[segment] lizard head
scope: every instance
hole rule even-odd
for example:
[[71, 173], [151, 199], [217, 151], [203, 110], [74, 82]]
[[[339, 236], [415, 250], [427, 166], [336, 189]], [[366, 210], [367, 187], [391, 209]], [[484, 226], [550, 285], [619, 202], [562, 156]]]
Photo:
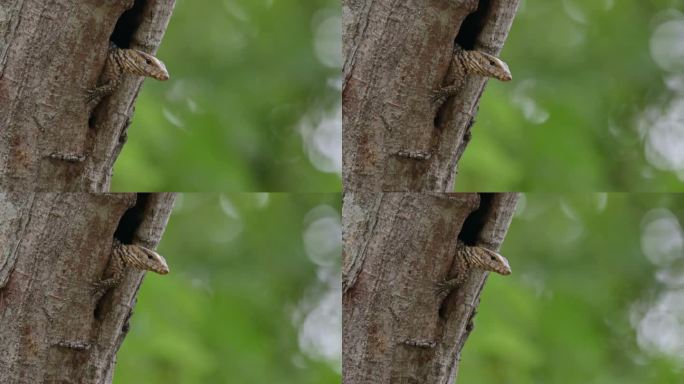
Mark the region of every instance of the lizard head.
[[479, 268], [488, 271], [495, 272], [502, 275], [509, 275], [511, 271], [508, 260], [498, 253], [482, 247], [476, 246], [473, 247], [469, 246], [466, 249], [465, 256], [469, 264], [473, 267]]
[[141, 76], [150, 77], [162, 81], [169, 80], [169, 75], [165, 66], [164, 63], [155, 57], [147, 53], [133, 49], [127, 49], [127, 54], [123, 56], [124, 63], [123, 64], [127, 71], [127, 72]]
[[494, 56], [480, 51], [464, 51], [463, 53], [465, 58], [464, 62], [469, 72], [485, 77], [490, 77], [502, 81], [508, 81], [512, 80], [512, 76], [506, 63]]
[[163, 275], [169, 273], [169, 269], [164, 257], [149, 249], [138, 245], [122, 245], [123, 249], [123, 257], [127, 263], [139, 269], [143, 270], [152, 271]]

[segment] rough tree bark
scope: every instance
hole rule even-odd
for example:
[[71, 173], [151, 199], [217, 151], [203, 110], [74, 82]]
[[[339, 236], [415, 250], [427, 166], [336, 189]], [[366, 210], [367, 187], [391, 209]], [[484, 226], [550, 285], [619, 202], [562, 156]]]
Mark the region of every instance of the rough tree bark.
[[[431, 104], [431, 92], [440, 87], [448, 71], [455, 42], [465, 49], [476, 49], [492, 54], [499, 54], [518, 6], [518, 0], [434, 0], [427, 1], [361, 0], [343, 0], [343, 34], [344, 72], [343, 95], [343, 176], [345, 189], [360, 191], [453, 191], [458, 162], [470, 138], [470, 130], [485, 83], [481, 77], [468, 77], [461, 92], [437, 111]], [[400, 151], [418, 152], [430, 155], [426, 160], [396, 156]]]
[[0, 195], [0, 383], [111, 383], [116, 354], [128, 330], [128, 322], [135, 304], [137, 291], [142, 281], [143, 272], [129, 269], [120, 284], [98, 300], [93, 295], [93, 283], [101, 279], [109, 260], [114, 236], [125, 243], [134, 243], [154, 248], [160, 240], [173, 205], [174, 194], [158, 194], [9, 193]]
[[469, 333], [486, 276], [485, 272], [474, 269], [467, 271], [465, 283], [441, 301], [435, 292], [436, 284], [463, 271], [454, 256], [458, 238], [470, 245], [482, 245], [496, 251], [503, 240], [515, 209], [518, 194], [484, 194], [346, 193], [344, 200], [343, 308], [343, 383], [455, 383], [460, 352]]
[[[0, 4], [0, 190], [53, 191], [108, 191], [112, 168], [125, 141], [127, 128], [131, 120], [134, 102], [142, 82], [141, 78], [130, 76], [90, 114], [85, 101], [86, 92], [94, 88], [103, 69], [110, 40], [124, 48], [134, 48], [153, 53], [159, 45], [174, 5], [174, 0], [77, 0], [55, 1], [33, 0], [3, 0]], [[85, 157], [83, 161], [67, 161], [51, 158], [52, 153]]]

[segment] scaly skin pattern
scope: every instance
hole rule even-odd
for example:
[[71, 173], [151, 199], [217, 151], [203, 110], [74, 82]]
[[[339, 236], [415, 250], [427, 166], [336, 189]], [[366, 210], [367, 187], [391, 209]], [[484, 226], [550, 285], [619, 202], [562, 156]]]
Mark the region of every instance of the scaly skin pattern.
[[457, 278], [449, 279], [437, 285], [437, 291], [439, 295], [445, 295], [461, 285], [467, 276], [467, 270], [474, 268], [486, 271], [493, 272], [503, 275], [509, 275], [511, 271], [508, 260], [498, 253], [482, 247], [476, 246], [469, 246], [458, 240], [456, 256], [463, 259], [466, 270], [459, 273]]
[[163, 275], [168, 273], [169, 269], [165, 259], [157, 253], [147, 248], [138, 245], [130, 244], [123, 244], [115, 238], [108, 270], [112, 276], [102, 280], [94, 284], [97, 291], [101, 293], [119, 284], [122, 278], [126, 267], [131, 267], [145, 271], [151, 271]]
[[112, 93], [119, 85], [123, 79], [123, 74], [129, 74], [146, 77], [150, 77], [162, 81], [169, 80], [169, 75], [163, 62], [148, 53], [133, 49], [123, 49], [119, 48], [111, 42], [107, 59], [99, 85], [88, 93], [87, 101], [90, 106], [97, 105], [106, 96]]
[[494, 78], [501, 81], [509, 81], [513, 79], [507, 64], [498, 58], [489, 54], [480, 51], [472, 50], [463, 50], [458, 44], [454, 49], [451, 66], [445, 82], [448, 85], [433, 92], [433, 101], [436, 106], [440, 106], [449, 98], [459, 93], [467, 75], [476, 75], [488, 78]]

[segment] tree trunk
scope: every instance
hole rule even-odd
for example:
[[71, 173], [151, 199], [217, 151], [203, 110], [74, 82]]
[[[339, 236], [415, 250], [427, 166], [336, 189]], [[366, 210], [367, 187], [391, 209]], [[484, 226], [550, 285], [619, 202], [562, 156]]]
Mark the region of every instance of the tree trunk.
[[144, 273], [128, 267], [121, 283], [99, 299], [93, 295], [93, 283], [102, 279], [109, 261], [114, 237], [125, 243], [137, 243], [153, 249], [160, 240], [173, 205], [174, 194], [101, 194], [9, 193], [0, 195], [0, 383], [111, 383], [116, 354], [128, 330], [128, 322], [135, 304], [135, 298]]
[[[343, 309], [343, 383], [455, 383], [460, 352], [469, 333], [473, 327], [472, 322], [487, 273], [477, 269], [459, 270], [461, 265], [454, 255], [458, 239], [470, 245], [482, 245], [496, 251], [503, 240], [515, 209], [518, 194], [481, 194], [347, 193], [344, 200]], [[460, 273], [465, 273], [464, 283], [444, 299], [439, 298], [435, 291], [436, 284]]]
[[[482, 77], [468, 76], [460, 93], [436, 111], [431, 102], [432, 91], [440, 88], [449, 68], [455, 43], [466, 49], [476, 49], [492, 54], [499, 54], [518, 6], [518, 0], [434, 0], [430, 1], [358, 0], [343, 0], [343, 50], [344, 54], [343, 115], [343, 174], [345, 189], [360, 191], [453, 191], [458, 162], [470, 138], [470, 130], [485, 83]], [[396, 156], [402, 151], [425, 154], [422, 158]]]
[[[95, 88], [105, 63], [110, 40], [123, 48], [133, 48], [153, 53], [159, 45], [174, 5], [174, 0], [77, 0], [55, 1], [31, 0], [4, 0], [0, 6], [0, 190], [51, 191], [105, 191], [109, 189], [112, 167], [122, 148], [133, 112], [133, 105], [142, 81], [140, 77], [128, 76], [111, 96], [107, 97], [91, 113], [86, 102], [87, 92]], [[50, 157], [54, 154], [73, 158], [69, 161]]]

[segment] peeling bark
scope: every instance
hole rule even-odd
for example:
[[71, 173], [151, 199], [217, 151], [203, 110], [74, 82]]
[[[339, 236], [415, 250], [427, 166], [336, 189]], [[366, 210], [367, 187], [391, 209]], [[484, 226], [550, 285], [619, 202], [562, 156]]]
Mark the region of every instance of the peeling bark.
[[[518, 194], [476, 194], [348, 193], [344, 198], [343, 309], [343, 383], [455, 383], [460, 352], [472, 327], [472, 321], [486, 277], [486, 272], [475, 269], [464, 271], [462, 263], [454, 257], [458, 238], [469, 244], [482, 245], [497, 251], [504, 238], [515, 209]], [[435, 293], [436, 284], [459, 273], [467, 273], [464, 284], [442, 301]]]
[[[343, 51], [344, 55], [343, 112], [343, 176], [345, 189], [357, 191], [453, 191], [458, 162], [470, 138], [470, 130], [485, 83], [484, 79], [471, 76], [466, 79], [462, 92], [436, 111], [431, 102], [431, 92], [439, 88], [448, 71], [455, 41], [465, 49], [477, 49], [495, 55], [500, 52], [518, 6], [518, 0], [459, 0], [403, 1], [381, 0], [372, 1], [343, 0]], [[396, 155], [402, 152], [422, 154], [411, 158]]]
[[0, 373], [0, 383], [111, 383], [116, 354], [128, 330], [128, 323], [144, 273], [129, 268], [119, 286], [111, 290], [98, 301], [94, 296], [93, 283], [101, 279], [109, 262], [113, 238], [154, 248], [160, 240], [173, 205], [174, 194], [162, 194], [6, 193], [0, 195]]
[[[133, 105], [142, 83], [142, 78], [128, 76], [116, 91], [108, 97], [91, 113], [85, 101], [88, 90], [95, 88], [103, 68], [110, 39], [122, 47], [128, 47], [154, 53], [159, 45], [174, 5], [174, 0], [139, 0], [77, 1], [7, 0], [0, 3], [0, 191], [105, 191], [109, 189], [112, 167], [125, 141], [127, 128], [133, 113]], [[53, 153], [73, 157], [72, 162], [50, 158]]]

